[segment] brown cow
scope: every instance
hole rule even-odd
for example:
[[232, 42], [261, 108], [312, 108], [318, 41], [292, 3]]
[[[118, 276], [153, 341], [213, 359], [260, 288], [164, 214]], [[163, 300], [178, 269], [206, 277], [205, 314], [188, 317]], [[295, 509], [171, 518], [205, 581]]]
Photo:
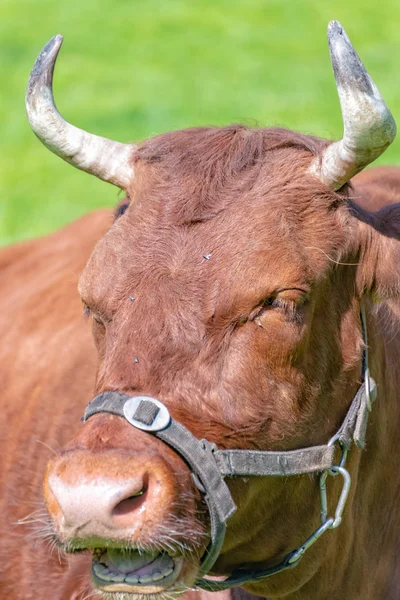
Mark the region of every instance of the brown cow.
[[[47, 531], [65, 551], [93, 551], [91, 573], [100, 598], [130, 599], [134, 597], [169, 598], [195, 586], [212, 589], [237, 584], [256, 595], [296, 599], [398, 599], [400, 590], [396, 551], [399, 547], [398, 477], [394, 455], [400, 418], [398, 395], [400, 258], [400, 174], [394, 170], [369, 172], [350, 185], [348, 180], [386, 149], [396, 133], [392, 117], [338, 22], [331, 23], [329, 31], [332, 58], [345, 124], [344, 140], [332, 144], [284, 130], [234, 127], [187, 130], [159, 136], [134, 148], [84, 133], [65, 122], [55, 109], [51, 91], [52, 72], [61, 40], [55, 37], [38, 57], [28, 90], [28, 112], [33, 129], [46, 145], [71, 163], [127, 190], [127, 200], [111, 228], [97, 245], [80, 279], [80, 290], [86, 313], [92, 318], [98, 361], [95, 391], [97, 395], [87, 410], [83, 427], [71, 424], [86, 388], [83, 334], [76, 331], [76, 318], [58, 304], [64, 270], [48, 274], [56, 279], [39, 292], [41, 301], [29, 309], [43, 311], [50, 322], [65, 323], [60, 340], [40, 338], [37, 376], [13, 388], [14, 418], [22, 433], [24, 420], [33, 418], [36, 431], [55, 416], [54, 437], [68, 437], [67, 429], [76, 427], [76, 435], [49, 461], [43, 491], [52, 522]], [[52, 598], [79, 598], [85, 583], [75, 583], [89, 563], [79, 556]], [[44, 358], [64, 344], [80, 348], [57, 358], [57, 368], [48, 371]], [[50, 418], [39, 399], [44, 371], [52, 381], [45, 386]], [[367, 418], [374, 395], [368, 365], [377, 385], [378, 397], [366, 432]], [[20, 434], [9, 461], [23, 444], [32, 443]], [[218, 541], [224, 541], [214, 564], [209, 564]], [[17, 332], [22, 347], [31, 325]], [[15, 458], [12, 489], [19, 489]], [[17, 598], [39, 597], [26, 588]], [[214, 531], [228, 521], [225, 538]], [[59, 253], [71, 237], [72, 229], [59, 244]], [[16, 356], [9, 366], [25, 370]], [[45, 589], [39, 574], [29, 580]], [[7, 563], [13, 577], [18, 565]], [[345, 507], [350, 475], [353, 483]], [[64, 395], [69, 400], [56, 411]], [[20, 301], [14, 281], [13, 296]], [[337, 441], [343, 453], [334, 453]], [[12, 597], [12, 577], [7, 592]]]

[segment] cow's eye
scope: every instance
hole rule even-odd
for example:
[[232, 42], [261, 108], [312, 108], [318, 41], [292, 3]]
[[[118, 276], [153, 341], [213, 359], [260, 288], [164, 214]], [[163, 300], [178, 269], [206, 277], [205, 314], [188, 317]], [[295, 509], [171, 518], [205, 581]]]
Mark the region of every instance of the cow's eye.
[[85, 318], [92, 317], [93, 321], [103, 326], [104, 327], [108, 319], [106, 319], [101, 315], [97, 312], [89, 307], [85, 302], [84, 305], [84, 316]]
[[301, 308], [304, 307], [308, 299], [308, 290], [297, 288], [292, 288], [288, 289], [282, 289], [264, 299], [253, 312], [250, 318], [251, 320], [255, 320], [259, 318], [264, 314], [270, 311], [278, 310], [282, 313], [284, 317], [291, 321], [295, 320], [299, 320], [302, 314]]
[[95, 322], [104, 326], [104, 322], [102, 318], [98, 315], [96, 313], [92, 313], [92, 317]]

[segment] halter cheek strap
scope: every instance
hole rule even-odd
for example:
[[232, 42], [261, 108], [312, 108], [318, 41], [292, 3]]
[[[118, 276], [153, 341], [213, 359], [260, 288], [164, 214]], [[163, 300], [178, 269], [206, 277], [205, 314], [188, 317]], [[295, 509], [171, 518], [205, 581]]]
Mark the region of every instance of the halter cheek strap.
[[[262, 580], [273, 574], [297, 565], [305, 552], [327, 529], [339, 526], [350, 486], [350, 476], [344, 467], [347, 453], [353, 441], [360, 449], [364, 447], [368, 415], [376, 395], [376, 384], [369, 375], [368, 357], [365, 351], [363, 358], [363, 373], [364, 381], [356, 393], [340, 428], [327, 444], [289, 451], [218, 450], [217, 446], [205, 439], [199, 440], [182, 424], [171, 418], [168, 409], [160, 400], [146, 396], [131, 397], [121, 393], [109, 391], [99, 394], [87, 406], [83, 421], [98, 413], [108, 413], [124, 418], [133, 426], [154, 435], [174, 449], [184, 459], [191, 469], [195, 484], [203, 495], [210, 514], [210, 543], [203, 557], [196, 586], [211, 591], [215, 591]], [[269, 569], [259, 570], [239, 569], [224, 581], [215, 581], [204, 578], [218, 558], [226, 533], [226, 522], [237, 509], [224, 478], [229, 477], [302, 475], [306, 473], [320, 473], [321, 525], [300, 547], [286, 555], [282, 561]], [[334, 517], [328, 518], [326, 480], [328, 475], [338, 475], [343, 477], [343, 486]], [[335, 464], [336, 444], [342, 449], [342, 458], [339, 465]], [[366, 336], [365, 317], [362, 312], [364, 341]]]

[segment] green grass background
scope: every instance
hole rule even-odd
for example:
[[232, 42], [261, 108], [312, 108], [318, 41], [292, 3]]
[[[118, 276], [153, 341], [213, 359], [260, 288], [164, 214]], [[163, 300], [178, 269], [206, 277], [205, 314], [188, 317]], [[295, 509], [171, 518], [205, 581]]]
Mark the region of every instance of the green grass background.
[[[116, 189], [72, 168], [44, 148], [30, 131], [24, 112], [25, 87], [32, 64], [45, 42], [56, 33], [64, 33], [65, 39], [56, 69], [55, 94], [58, 106], [64, 117], [76, 125], [95, 133], [122, 141], [140, 140], [161, 132], [190, 126], [242, 122], [247, 124], [278, 125], [331, 138], [340, 137], [342, 128], [340, 112], [330, 65], [325, 32], [328, 21], [333, 18], [341, 21], [395, 116], [400, 120], [400, 4], [399, 0], [249, 0], [241, 2], [216, 0], [0, 0], [0, 244], [41, 235], [94, 208], [116, 203], [118, 193]], [[400, 164], [400, 145], [396, 141], [379, 163]]]

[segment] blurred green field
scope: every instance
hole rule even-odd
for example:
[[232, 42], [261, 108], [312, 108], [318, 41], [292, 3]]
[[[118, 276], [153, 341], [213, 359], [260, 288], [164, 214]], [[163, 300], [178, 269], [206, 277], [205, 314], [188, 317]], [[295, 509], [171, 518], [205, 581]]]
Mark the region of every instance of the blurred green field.
[[[43, 234], [94, 208], [115, 203], [118, 197], [116, 189], [72, 168], [46, 150], [29, 130], [24, 109], [25, 88], [31, 66], [45, 42], [56, 33], [64, 33], [65, 39], [56, 70], [55, 96], [62, 115], [78, 126], [104, 136], [123, 141], [139, 140], [161, 132], [189, 126], [243, 122], [247, 124], [278, 125], [335, 139], [341, 135], [341, 117], [330, 65], [325, 32], [328, 21], [333, 18], [341, 21], [395, 116], [400, 121], [399, 44], [400, 4], [398, 0], [351, 2], [347, 0], [250, 0], [239, 2], [224, 0], [0, 0], [0, 74], [2, 83], [0, 109], [0, 245]], [[379, 162], [400, 165], [400, 143], [396, 142]]]

